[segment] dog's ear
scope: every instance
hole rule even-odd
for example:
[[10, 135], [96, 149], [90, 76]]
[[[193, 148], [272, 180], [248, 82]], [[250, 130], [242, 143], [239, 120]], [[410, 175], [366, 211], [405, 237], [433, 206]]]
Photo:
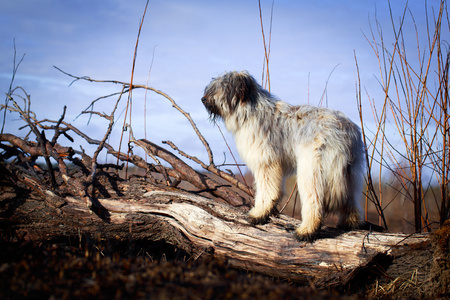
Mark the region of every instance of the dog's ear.
[[255, 101], [253, 100], [255, 87], [256, 82], [252, 76], [245, 72], [238, 73], [234, 72], [230, 74], [229, 81], [227, 85], [227, 98], [229, 102], [230, 108], [235, 109], [239, 105], [246, 105], [251, 104]]

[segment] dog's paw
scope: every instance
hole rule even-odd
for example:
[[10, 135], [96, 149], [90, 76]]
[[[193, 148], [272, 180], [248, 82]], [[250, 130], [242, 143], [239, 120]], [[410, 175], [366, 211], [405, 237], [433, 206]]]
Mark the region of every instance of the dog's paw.
[[269, 216], [258, 217], [254, 217], [250, 215], [248, 215], [247, 218], [248, 222], [253, 226], [255, 225], [259, 225], [268, 223], [269, 219]]
[[312, 243], [317, 239], [317, 234], [315, 233], [309, 233], [301, 234], [297, 232], [295, 232], [294, 235], [297, 241], [301, 242], [305, 242]]
[[297, 227], [294, 234], [296, 239], [303, 242], [305, 241], [311, 243], [315, 241], [315, 240], [319, 238], [319, 232], [320, 226], [305, 226], [305, 224], [304, 224]]

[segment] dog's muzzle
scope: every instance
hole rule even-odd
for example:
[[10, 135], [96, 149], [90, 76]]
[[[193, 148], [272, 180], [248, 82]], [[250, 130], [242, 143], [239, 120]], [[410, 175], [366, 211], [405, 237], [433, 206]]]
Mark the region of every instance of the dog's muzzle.
[[202, 102], [206, 109], [210, 112], [213, 110], [213, 106], [209, 103], [208, 98], [205, 96], [204, 95], [201, 99]]
[[206, 96], [205, 96], [201, 98], [201, 100], [204, 106], [210, 115], [211, 120], [215, 120], [216, 118], [221, 116], [220, 111], [213, 103], [210, 103], [210, 102]]

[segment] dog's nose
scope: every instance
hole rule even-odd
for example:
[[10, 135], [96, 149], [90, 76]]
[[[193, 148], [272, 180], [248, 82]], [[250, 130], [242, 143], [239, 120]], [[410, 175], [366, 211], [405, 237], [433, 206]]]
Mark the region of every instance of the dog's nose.
[[202, 103], [204, 103], [208, 100], [207, 99], [206, 97], [202, 97], [201, 99]]

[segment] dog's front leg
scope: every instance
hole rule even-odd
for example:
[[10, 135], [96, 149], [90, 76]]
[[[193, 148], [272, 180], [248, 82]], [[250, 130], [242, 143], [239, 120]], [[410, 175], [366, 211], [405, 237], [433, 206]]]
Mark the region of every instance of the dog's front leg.
[[276, 211], [276, 206], [283, 196], [283, 173], [280, 165], [276, 163], [271, 164], [267, 164], [260, 166], [253, 170], [252, 169], [255, 179], [256, 188], [255, 205], [248, 213], [249, 220], [251, 224], [259, 224], [266, 223], [272, 213]]

